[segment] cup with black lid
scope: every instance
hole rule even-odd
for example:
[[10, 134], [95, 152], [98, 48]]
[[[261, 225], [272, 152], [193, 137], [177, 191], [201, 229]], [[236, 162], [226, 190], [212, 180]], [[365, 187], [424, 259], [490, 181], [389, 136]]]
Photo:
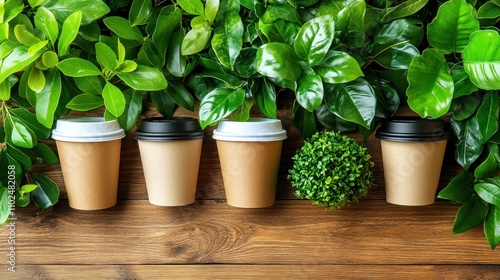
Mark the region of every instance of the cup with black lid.
[[135, 137], [138, 141], [143, 169], [148, 195], [149, 203], [160, 206], [181, 206], [194, 203], [204, 134], [197, 119], [186, 117], [159, 117], [143, 119], [135, 133]]
[[450, 132], [445, 126], [444, 121], [437, 119], [424, 119], [417, 117], [393, 117], [383, 121], [381, 127], [377, 130], [376, 135], [381, 141], [386, 197], [387, 202], [393, 204], [411, 206], [429, 205], [434, 203], [441, 172], [447, 141], [450, 137]]

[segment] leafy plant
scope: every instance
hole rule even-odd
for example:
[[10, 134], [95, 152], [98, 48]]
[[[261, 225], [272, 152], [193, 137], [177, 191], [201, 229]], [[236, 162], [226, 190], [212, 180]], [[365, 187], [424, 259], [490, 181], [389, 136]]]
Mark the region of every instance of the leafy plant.
[[356, 143], [353, 139], [346, 136], [342, 136], [336, 132], [329, 132], [324, 131], [317, 132], [310, 138], [306, 140], [303, 147], [299, 149], [293, 157], [294, 163], [293, 168], [289, 170], [288, 178], [296, 189], [295, 194], [297, 197], [312, 200], [313, 204], [322, 206], [331, 209], [338, 209], [353, 202], [357, 202], [359, 197], [366, 196], [369, 188], [373, 185], [372, 170], [374, 164], [370, 159], [371, 157], [365, 148]]
[[[295, 92], [295, 102], [293, 110], [293, 121], [305, 137], [311, 136], [321, 125], [329, 129], [345, 131], [359, 129], [367, 136], [372, 132], [378, 120], [393, 115], [399, 107], [401, 96], [405, 96], [407, 85], [404, 81], [412, 58], [420, 54], [417, 47], [422, 43], [424, 31], [423, 19], [417, 14], [429, 1], [392, 1], [390, 6], [384, 1], [366, 2], [362, 0], [346, 1], [335, 0], [315, 1], [243, 1], [223, 0], [214, 22], [204, 20], [204, 27], [192, 28], [190, 32], [203, 32], [203, 43], [197, 49], [200, 58], [199, 65], [188, 78], [188, 84], [201, 101], [199, 115], [203, 127], [215, 124], [221, 119], [228, 117], [242, 121], [248, 119], [251, 106], [255, 104], [264, 115], [271, 118], [276, 118], [276, 100], [279, 93], [284, 90]], [[200, 14], [204, 5], [200, 0], [197, 5]], [[192, 53], [185, 49], [183, 53]], [[211, 40], [204, 39], [211, 36]]]
[[494, 26], [500, 19], [500, 1], [479, 1], [449, 0], [438, 7], [437, 14], [427, 27], [427, 39], [430, 45], [422, 54], [413, 58], [408, 71], [408, 86], [407, 93], [409, 106], [421, 116], [437, 118], [449, 114], [456, 141], [455, 152], [455, 159], [466, 171], [455, 176], [446, 188], [439, 193], [438, 197], [451, 200], [462, 205], [457, 215], [453, 229], [453, 234], [464, 232], [483, 223], [486, 237], [491, 247], [495, 248], [500, 242], [500, 184], [495, 176], [500, 170], [500, 155], [498, 151], [499, 121], [500, 57], [500, 36], [498, 28]]

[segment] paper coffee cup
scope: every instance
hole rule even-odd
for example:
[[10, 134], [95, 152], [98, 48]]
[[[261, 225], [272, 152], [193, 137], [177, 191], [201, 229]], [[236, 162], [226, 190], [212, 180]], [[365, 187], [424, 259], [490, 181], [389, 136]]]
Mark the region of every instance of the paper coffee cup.
[[276, 119], [262, 119], [254, 118], [244, 122], [240, 122], [224, 120], [220, 122], [218, 128], [214, 130], [213, 138], [217, 140], [217, 145], [225, 190], [228, 205], [243, 208], [260, 208], [272, 206], [275, 202], [277, 181], [283, 140], [286, 139], [286, 132], [281, 126], [281, 121]]
[[180, 206], [194, 203], [198, 176], [202, 145], [204, 134], [197, 120], [193, 118], [176, 117], [166, 118], [151, 118], [142, 120], [140, 125], [136, 132], [135, 137], [138, 141], [148, 195], [149, 203], [160, 206]]
[[121, 139], [126, 136], [116, 120], [107, 121], [99, 117], [85, 117], [87, 118], [62, 119], [57, 121], [56, 128], [52, 133], [52, 137], [56, 142], [62, 171], [70, 207], [75, 209], [86, 210], [95, 210], [108, 208], [114, 206], [117, 200], [118, 179], [120, 160]]
[[434, 119], [423, 119], [415, 117], [400, 117], [386, 119], [377, 131], [376, 136], [381, 139], [382, 154], [387, 203], [410, 206], [430, 205], [434, 203], [447, 142], [450, 137], [450, 132], [446, 130], [443, 121]]

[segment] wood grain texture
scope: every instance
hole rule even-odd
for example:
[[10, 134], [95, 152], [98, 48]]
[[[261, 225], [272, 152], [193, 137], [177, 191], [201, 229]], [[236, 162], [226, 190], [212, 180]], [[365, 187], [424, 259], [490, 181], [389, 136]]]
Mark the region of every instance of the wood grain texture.
[[[390, 279], [470, 279], [493, 280], [498, 279], [498, 271], [500, 271], [500, 265], [371, 265], [296, 265], [292, 266], [282, 265], [215, 265], [135, 265], [131, 266], [115, 265], [29, 265], [19, 267], [15, 275], [21, 279], [43, 280], [48, 279], [75, 279], [76, 274], [80, 280], [109, 279], [252, 279], [350, 279], [379, 279], [383, 280]], [[3, 280], [8, 274], [0, 272], [0, 276]]]
[[17, 252], [19, 264], [198, 264], [208, 263], [229, 264], [326, 264], [330, 265], [347, 264], [420, 264], [500, 264], [500, 251], [490, 250], [480, 228], [452, 237], [450, 228], [458, 207], [445, 202], [425, 207], [406, 207], [390, 205], [380, 200], [369, 200], [338, 211], [326, 211], [305, 201], [279, 201], [275, 206], [265, 209], [239, 209], [211, 200], [201, 200], [190, 206], [173, 208], [164, 208], [151, 205], [145, 200], [127, 200], [110, 209], [98, 211], [82, 211], [72, 210], [63, 202], [49, 211], [41, 211], [33, 207], [18, 210], [18, 241]]
[[[137, 143], [133, 138], [133, 130], [123, 139], [119, 189], [119, 203], [113, 208], [97, 211], [80, 211], [69, 208], [59, 164], [40, 166], [34, 172], [44, 172], [61, 186], [61, 200], [54, 208], [41, 210], [33, 206], [16, 209], [16, 251], [17, 273], [8, 273], [4, 262], [0, 267], [0, 279], [275, 279], [500, 279], [500, 252], [490, 250], [481, 227], [456, 236], [450, 234], [458, 206], [445, 201], [437, 201], [434, 205], [422, 207], [406, 207], [387, 204], [385, 199], [380, 142], [373, 135], [364, 143], [358, 133], [349, 134], [369, 149], [375, 163], [374, 176], [376, 186], [358, 203], [337, 211], [326, 211], [303, 200], [296, 200], [287, 178], [287, 170], [292, 167], [291, 157], [303, 143], [299, 131], [293, 127], [291, 120], [292, 103], [287, 100], [280, 100], [278, 115], [289, 135], [283, 147], [276, 206], [264, 209], [237, 209], [226, 204], [216, 145], [212, 137], [213, 128], [208, 128], [204, 139], [197, 191], [197, 201], [192, 205], [181, 207], [158, 207], [148, 203]], [[449, 144], [443, 168], [440, 189], [461, 170], [453, 159], [453, 144]], [[159, 116], [153, 106], [147, 106], [141, 118]], [[178, 109], [175, 115], [196, 117], [196, 113]], [[8, 247], [6, 241], [0, 248], [0, 256], [6, 256]], [[1, 227], [0, 236], [8, 236], [8, 227]], [[412, 114], [404, 106], [399, 114]], [[98, 115], [103, 112], [84, 113]]]

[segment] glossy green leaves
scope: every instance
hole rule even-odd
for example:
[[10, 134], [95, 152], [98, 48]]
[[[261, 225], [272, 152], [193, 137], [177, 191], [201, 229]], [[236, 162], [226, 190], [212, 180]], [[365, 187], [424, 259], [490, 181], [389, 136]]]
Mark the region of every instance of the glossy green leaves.
[[299, 31], [293, 45], [295, 52], [301, 60], [307, 61], [311, 67], [312, 66], [319, 64], [324, 58], [334, 38], [334, 22], [332, 16], [321, 16], [313, 19], [305, 23]]
[[438, 118], [447, 113], [453, 97], [453, 80], [450, 74], [450, 70], [446, 63], [444, 55], [435, 49], [426, 49], [421, 56], [414, 57], [410, 65], [408, 72], [408, 78], [409, 86], [407, 90], [408, 104], [413, 111], [417, 112], [420, 116], [424, 118], [429, 116], [434, 118]]
[[241, 89], [234, 90], [225, 88], [217, 88], [206, 95], [202, 101], [200, 105], [199, 113], [200, 119], [200, 123], [203, 129], [209, 125], [214, 125], [220, 120], [228, 116], [239, 107], [242, 105], [245, 100], [245, 91]]
[[313, 68], [322, 79], [325, 83], [329, 83], [336, 84], [349, 82], [354, 80], [364, 75], [359, 65], [355, 59], [347, 53], [339, 51], [329, 51], [323, 61]]
[[490, 30], [483, 30], [475, 32], [471, 35], [469, 45], [464, 50], [462, 54], [465, 70], [468, 74], [473, 84], [482, 89], [491, 90], [496, 90], [500, 89], [500, 36], [496, 31]]
[[234, 69], [235, 62], [241, 50], [243, 42], [243, 35], [244, 29], [242, 21], [239, 15], [239, 5], [238, 1], [229, 1], [229, 7], [225, 7], [225, 10], [222, 21], [215, 29], [213, 37], [211, 41], [212, 47], [221, 63], [229, 69]]
[[450, 52], [461, 53], [469, 42], [469, 38], [471, 34], [479, 29], [479, 22], [472, 14], [473, 7], [464, 0], [452, 0], [445, 3], [439, 8], [437, 16], [433, 20], [428, 27], [428, 39], [430, 44], [434, 47], [446, 53], [452, 53]]
[[263, 75], [274, 78], [280, 78], [288, 80], [296, 81], [299, 77], [301, 73], [301, 67], [298, 61], [298, 59], [292, 47], [283, 43], [270, 43], [262, 46], [257, 50], [256, 60], [257, 62], [257, 70]]
[[58, 63], [57, 66], [65, 76], [75, 77], [96, 76], [101, 74], [101, 71], [93, 64], [90, 61], [78, 58], [68, 58]]
[[121, 90], [117, 87], [110, 83], [106, 83], [106, 84], [103, 89], [102, 96], [104, 99], [104, 103], [106, 107], [107, 110], [116, 117], [118, 117], [123, 113], [125, 109], [126, 101], [124, 96]]
[[60, 57], [64, 56], [68, 54], [70, 45], [77, 36], [79, 27], [82, 20], [82, 14], [79, 10], [69, 16], [64, 22], [62, 26], [61, 33], [58, 44], [58, 54]]

